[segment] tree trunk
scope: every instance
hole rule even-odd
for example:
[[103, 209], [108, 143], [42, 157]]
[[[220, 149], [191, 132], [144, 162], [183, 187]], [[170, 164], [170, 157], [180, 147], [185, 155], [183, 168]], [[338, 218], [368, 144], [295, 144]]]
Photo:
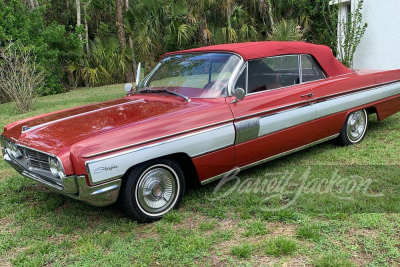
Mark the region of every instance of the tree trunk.
[[88, 1], [88, 2], [84, 4], [84, 19], [85, 29], [86, 45], [85, 43], [87, 55], [90, 56], [89, 43], [88, 27], [87, 18], [87, 7], [90, 5], [91, 1], [92, 0]]
[[[133, 35], [131, 30], [128, 34], [128, 43], [132, 53], [132, 61], [131, 70], [129, 70], [127, 71], [132, 71], [133, 75], [133, 79], [132, 82], [136, 82], [136, 75], [137, 71], [135, 55], [133, 39]], [[125, 2], [125, 11], [128, 12], [129, 10], [129, 0], [124, 0]]]
[[274, 25], [274, 20], [272, 12], [272, 7], [271, 0], [267, 0], [268, 2], [268, 12], [270, 20], [271, 25], [271, 29]]
[[132, 54], [132, 61], [131, 70], [128, 69], [128, 71], [131, 71], [133, 75], [133, 77], [132, 82], [136, 82], [136, 76], [137, 70], [135, 56], [133, 40], [132, 34], [130, 32], [128, 39], [129, 44]]
[[[76, 0], [76, 4], [77, 16], [77, 28], [80, 27], [81, 23], [81, 5], [80, 0]], [[82, 43], [82, 34], [80, 34], [78, 35], [81, 43]]]
[[28, 0], [24, 2], [28, 5], [30, 10], [33, 10], [39, 7], [39, 4], [37, 0]]
[[119, 40], [121, 48], [122, 49], [126, 48], [126, 41], [124, 25], [123, 19], [122, 0], [115, 0], [116, 4], [116, 23], [117, 33]]

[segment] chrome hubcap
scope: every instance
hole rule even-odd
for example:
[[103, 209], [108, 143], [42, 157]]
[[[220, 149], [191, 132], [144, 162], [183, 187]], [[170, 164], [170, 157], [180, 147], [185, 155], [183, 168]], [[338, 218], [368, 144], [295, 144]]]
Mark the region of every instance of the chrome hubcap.
[[366, 114], [364, 110], [360, 110], [354, 112], [350, 114], [347, 123], [347, 135], [349, 139], [353, 142], [360, 140], [363, 136], [365, 132], [367, 121]]
[[169, 170], [161, 167], [157, 167], [144, 172], [140, 178], [138, 183], [137, 192], [138, 201], [141, 208], [144, 212], [153, 214], [162, 212], [160, 214], [167, 212], [169, 207], [172, 207], [171, 202], [172, 204], [176, 200], [177, 184], [173, 170]]

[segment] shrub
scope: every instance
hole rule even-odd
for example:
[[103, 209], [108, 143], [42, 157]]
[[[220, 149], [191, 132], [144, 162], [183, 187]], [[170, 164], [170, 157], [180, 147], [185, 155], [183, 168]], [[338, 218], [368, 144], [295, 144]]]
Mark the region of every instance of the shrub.
[[35, 97], [43, 84], [45, 78], [43, 71], [38, 71], [34, 55], [31, 48], [22, 47], [22, 45], [10, 43], [0, 53], [2, 60], [0, 67], [0, 92], [6, 96], [4, 97], [14, 101], [16, 108], [23, 112], [28, 111], [32, 109]]

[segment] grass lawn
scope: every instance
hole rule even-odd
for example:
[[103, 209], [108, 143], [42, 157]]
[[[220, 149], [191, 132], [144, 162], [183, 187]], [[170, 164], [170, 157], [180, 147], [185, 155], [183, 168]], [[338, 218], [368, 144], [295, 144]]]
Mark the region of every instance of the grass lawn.
[[[370, 127], [365, 139], [361, 144], [348, 147], [340, 147], [328, 142], [239, 173], [225, 184], [217, 182], [201, 187], [191, 187], [187, 191], [181, 208], [168, 214], [163, 220], [150, 224], [140, 224], [127, 218], [116, 205], [101, 208], [93, 207], [58, 194], [21, 176], [0, 159], [0, 266], [224, 266], [400, 266], [400, 152], [400, 113], [385, 120], [378, 123], [375, 115], [370, 116]], [[39, 98], [34, 111], [24, 114], [16, 114], [10, 103], [0, 105], [0, 127], [16, 120], [47, 112], [124, 96], [123, 84], [98, 88], [81, 89], [63, 94]]]

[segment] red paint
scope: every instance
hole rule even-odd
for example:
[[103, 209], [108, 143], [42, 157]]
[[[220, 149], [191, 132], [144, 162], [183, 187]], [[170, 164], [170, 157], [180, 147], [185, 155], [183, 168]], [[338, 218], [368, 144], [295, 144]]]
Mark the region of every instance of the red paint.
[[207, 179], [229, 171], [234, 168], [234, 162], [235, 148], [236, 147], [233, 146], [214, 152], [194, 158], [193, 162], [196, 168], [198, 175], [200, 181], [203, 181]]
[[[20, 143], [57, 156], [62, 160], [67, 175], [75, 174], [79, 175], [87, 174], [84, 162], [117, 153], [112, 152], [87, 159], [85, 156], [117, 148], [139, 143], [136, 148], [197, 132], [223, 124], [236, 122], [254, 117], [264, 116], [325, 100], [359, 90], [364, 90], [393, 81], [400, 81], [400, 70], [378, 72], [371, 70], [352, 72], [337, 62], [327, 47], [296, 42], [259, 42], [253, 43], [220, 45], [186, 51], [187, 52], [228, 51], [240, 54], [245, 60], [260, 57], [294, 53], [312, 54], [330, 77], [326, 79], [250, 95], [236, 104], [231, 103], [234, 97], [208, 99], [192, 98], [190, 104], [180, 97], [167, 94], [140, 94], [105, 102], [54, 112], [15, 122], [5, 126], [3, 135]], [[331, 115], [242, 143], [194, 158], [193, 161], [201, 181], [228, 171], [235, 166], [243, 166], [305, 145], [310, 143], [339, 133], [346, 117], [352, 111], [363, 108], [376, 107], [380, 120], [400, 111], [400, 96], [395, 96]], [[184, 90], [192, 97], [201, 96], [201, 90], [193, 88], [174, 88], [175, 93]], [[21, 134], [22, 126], [35, 127], [56, 120], [60, 120]], [[117, 150], [122, 153], [134, 147]], [[303, 96], [311, 93], [315, 94], [311, 97]]]

